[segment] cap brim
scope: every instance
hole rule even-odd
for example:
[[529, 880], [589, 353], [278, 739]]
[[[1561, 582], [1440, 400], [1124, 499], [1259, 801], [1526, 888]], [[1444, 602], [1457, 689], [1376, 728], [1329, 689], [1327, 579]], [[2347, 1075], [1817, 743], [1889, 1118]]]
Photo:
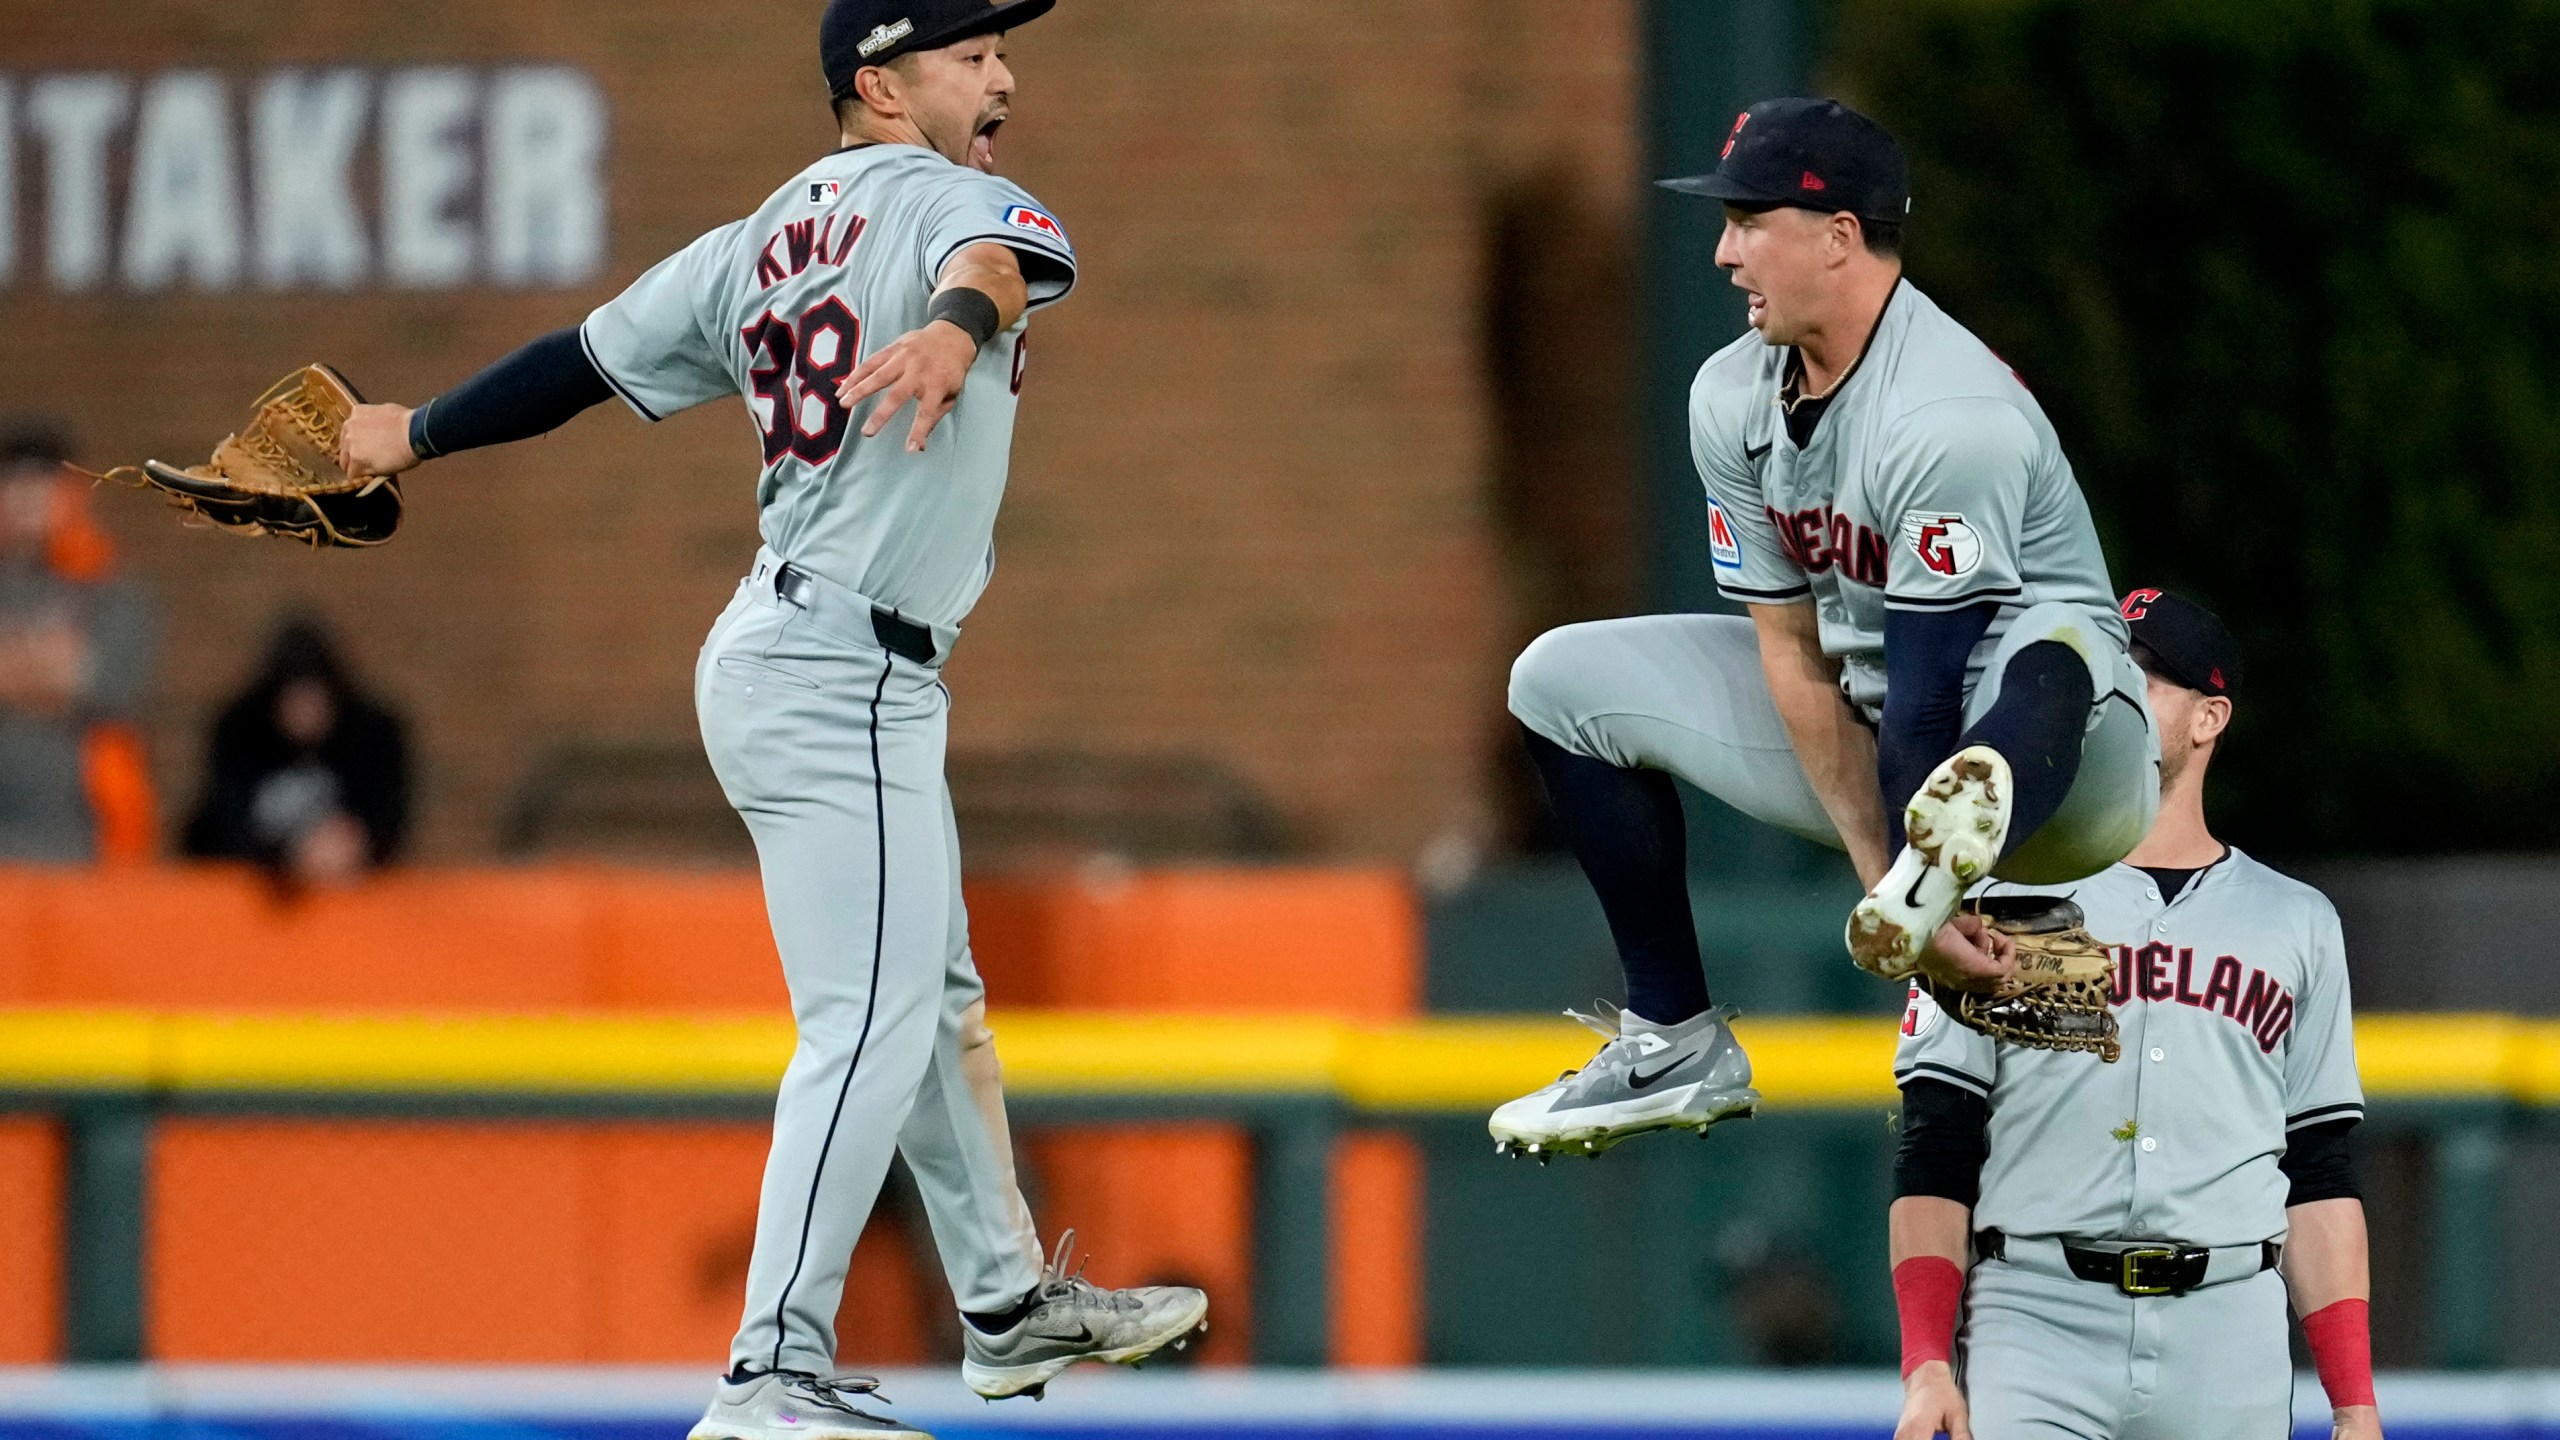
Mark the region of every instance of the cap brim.
[[1725, 175], [1711, 172], [1707, 174], [1658, 180], [1656, 184], [1660, 188], [1680, 193], [1700, 196], [1728, 203], [1748, 205], [1776, 205], [1792, 203], [1794, 197], [1773, 195], [1745, 186]]
[[1056, 0], [998, 0], [995, 4], [952, 27], [919, 37], [897, 49], [899, 54], [942, 48], [980, 35], [1012, 29], [1038, 18], [1054, 7]]

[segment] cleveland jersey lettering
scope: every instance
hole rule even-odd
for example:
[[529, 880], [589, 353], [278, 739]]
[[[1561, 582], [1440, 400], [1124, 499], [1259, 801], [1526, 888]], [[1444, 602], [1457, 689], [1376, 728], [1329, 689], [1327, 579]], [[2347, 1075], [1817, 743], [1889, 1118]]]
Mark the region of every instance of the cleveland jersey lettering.
[[2119, 644], [2124, 635], [2093, 523], [2053, 430], [2031, 394], [1990, 350], [1905, 279], [1896, 287], [1864, 355], [1837, 388], [1806, 445], [1797, 447], [1775, 402], [1791, 352], [1748, 332], [1704, 363], [1691, 390], [1692, 455], [1724, 533], [1715, 537], [1714, 572], [1722, 594], [1745, 603], [1818, 602], [1822, 649], [1843, 662], [1843, 689], [1873, 718], [1884, 697], [1883, 632], [1887, 610], [1947, 610], [1992, 602], [1999, 611], [1978, 654], [1991, 654], [2017, 614], [2040, 602], [2081, 606]]
[[[1990, 1101], [1990, 1146], [1973, 1223], [2024, 1236], [2170, 1236], [2199, 1246], [2246, 1244], [2283, 1235], [2289, 1185], [2278, 1164], [2291, 1129], [2362, 1116], [2343, 943], [2335, 911], [2321, 894], [2234, 850], [2165, 902], [2149, 875], [2122, 863], [2064, 890], [2085, 912], [2090, 931], [2116, 951], [2115, 992], [2124, 1052], [2117, 1064], [2001, 1044], [1948, 1018], [1920, 991], [1912, 994], [1896, 1059], [1896, 1080], [1933, 1079], [1975, 1092]], [[2039, 893], [1997, 884], [1995, 893]]]

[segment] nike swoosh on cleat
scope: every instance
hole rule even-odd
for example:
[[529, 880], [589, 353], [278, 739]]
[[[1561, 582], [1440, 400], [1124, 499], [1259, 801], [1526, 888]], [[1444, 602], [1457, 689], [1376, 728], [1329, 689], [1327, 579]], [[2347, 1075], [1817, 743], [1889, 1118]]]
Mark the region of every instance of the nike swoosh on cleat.
[[1928, 871], [1924, 870], [1916, 877], [1906, 894], [1905, 901], [1906, 906], [1913, 909], [1918, 909], [1921, 903], [1919, 890], [1928, 878]]
[[1631, 1089], [1642, 1090], [1651, 1086], [1697, 1057], [1700, 1052], [1693, 1052], [1683, 1056], [1649, 1075], [1639, 1070], [1631, 1070], [1628, 1083]]

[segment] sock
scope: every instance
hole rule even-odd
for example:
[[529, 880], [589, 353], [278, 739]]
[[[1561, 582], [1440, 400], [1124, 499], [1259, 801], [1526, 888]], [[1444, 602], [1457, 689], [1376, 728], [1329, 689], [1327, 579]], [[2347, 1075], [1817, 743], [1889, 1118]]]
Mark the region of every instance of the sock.
[[2002, 855], [2012, 854], [2059, 810], [2076, 778], [2094, 689], [2085, 660], [2059, 641], [2040, 641], [2021, 647], [2002, 673], [1999, 697], [1989, 712], [1960, 738], [1959, 747], [1981, 744], [1998, 751], [2011, 767], [2014, 785], [2010, 826]]
[[1524, 727], [1526, 741], [1564, 836], [1599, 898], [1625, 971], [1625, 1008], [1658, 1025], [1673, 1025], [1692, 1018], [1711, 1007], [1688, 892], [1684, 819], [1672, 777], [1658, 771], [1622, 768], [1574, 754]]
[[1039, 1302], [1040, 1288], [1036, 1286], [1026, 1292], [1010, 1309], [994, 1312], [963, 1312], [964, 1318], [972, 1327], [988, 1335], [1000, 1334], [1015, 1327], [1035, 1309]]

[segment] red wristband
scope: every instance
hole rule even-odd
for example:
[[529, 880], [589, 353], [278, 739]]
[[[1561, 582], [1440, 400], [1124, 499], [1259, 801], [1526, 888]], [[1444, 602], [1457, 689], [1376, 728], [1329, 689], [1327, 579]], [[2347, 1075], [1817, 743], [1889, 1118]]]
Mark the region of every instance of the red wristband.
[[2334, 1408], [2375, 1405], [2371, 1359], [2369, 1302], [2363, 1298], [2337, 1301], [2303, 1318], [2302, 1324], [2308, 1346], [2327, 1397]]
[[1941, 1256], [1916, 1256], [1899, 1263], [1892, 1273], [1902, 1344], [1901, 1372], [1905, 1377], [1925, 1362], [1951, 1360], [1956, 1319], [1964, 1284], [1963, 1272], [1954, 1262]]

